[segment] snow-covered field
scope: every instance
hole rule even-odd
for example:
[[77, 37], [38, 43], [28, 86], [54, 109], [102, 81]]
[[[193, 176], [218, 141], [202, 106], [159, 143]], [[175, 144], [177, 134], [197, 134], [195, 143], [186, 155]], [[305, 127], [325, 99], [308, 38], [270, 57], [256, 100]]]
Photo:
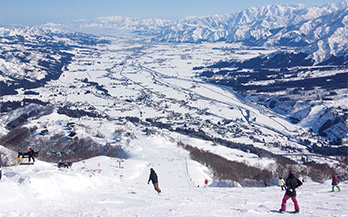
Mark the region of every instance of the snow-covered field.
[[[278, 186], [273, 186], [258, 188], [233, 188], [217, 187], [208, 169], [194, 161], [190, 160], [188, 152], [180, 148], [168, 139], [160, 136], [147, 136], [139, 132], [135, 139], [130, 142], [128, 148], [131, 157], [122, 162], [118, 159], [101, 156], [72, 164], [72, 169], [60, 169], [52, 164], [38, 161], [33, 165], [23, 165], [3, 168], [3, 177], [0, 183], [0, 205], [1, 209], [0, 216], [8, 217], [21, 216], [39, 217], [46, 216], [62, 216], [66, 217], [85, 216], [152, 216], [273, 216], [282, 215], [278, 213], [283, 193]], [[298, 199], [301, 212], [298, 216], [348, 216], [347, 204], [348, 200], [348, 182], [340, 183], [341, 192], [331, 192], [330, 179], [322, 184], [306, 180], [304, 184], [298, 191]], [[147, 184], [150, 168], [154, 168], [159, 177], [159, 183], [162, 193], [158, 194], [153, 188], [152, 184]], [[293, 211], [293, 204], [289, 199], [288, 204], [288, 211]], [[207, 177], [210, 186], [204, 188], [204, 181]]]

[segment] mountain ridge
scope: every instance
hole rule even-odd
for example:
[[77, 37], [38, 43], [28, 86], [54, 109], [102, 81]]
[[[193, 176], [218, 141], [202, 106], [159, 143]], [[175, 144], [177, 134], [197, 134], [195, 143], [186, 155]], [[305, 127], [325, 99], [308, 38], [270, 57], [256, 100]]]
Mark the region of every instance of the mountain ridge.
[[341, 56], [347, 53], [345, 46], [348, 42], [348, 17], [347, 13], [348, 1], [344, 0], [336, 4], [327, 4], [320, 6], [305, 7], [303, 4], [267, 5], [248, 8], [236, 13], [198, 17], [187, 17], [178, 21], [158, 19], [142, 19], [138, 18], [114, 16], [115, 17], [102, 17], [91, 21], [85, 20], [60, 25], [48, 24], [45, 26], [53, 26], [65, 29], [72, 29], [84, 32], [93, 33], [100, 33], [122, 35], [126, 31], [130, 34], [147, 35], [151, 36], [154, 40], [163, 42], [188, 43], [213, 42], [224, 41], [231, 43], [240, 42], [245, 45], [254, 46], [279, 47], [283, 46], [292, 47], [306, 53], [311, 54], [310, 56], [317, 64], [326, 60], [332, 55]]

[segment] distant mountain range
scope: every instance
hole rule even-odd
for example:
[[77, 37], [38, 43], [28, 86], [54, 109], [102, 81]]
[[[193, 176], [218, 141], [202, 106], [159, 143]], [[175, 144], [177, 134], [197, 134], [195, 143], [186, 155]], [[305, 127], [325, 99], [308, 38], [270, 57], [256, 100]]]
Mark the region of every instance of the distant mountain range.
[[330, 4], [314, 7], [306, 7], [300, 4], [274, 5], [269, 5], [249, 8], [233, 14], [218, 15], [202, 17], [189, 17], [179, 21], [175, 21], [156, 19], [145, 19], [121, 17], [109, 17], [99, 18], [91, 21], [83, 20], [72, 23], [59, 25], [57, 24], [46, 24], [50, 26], [67, 29], [72, 29], [90, 33], [113, 34], [122, 34], [129, 32], [145, 35], [152, 35], [154, 40], [169, 42], [185, 42], [189, 43], [226, 41], [227, 42], [239, 42], [245, 45], [256, 46], [279, 47], [284, 46], [296, 48], [298, 52], [302, 52], [308, 54], [308, 58], [314, 61], [314, 65], [320, 63], [334, 57], [345, 57], [340, 61], [334, 63], [347, 65], [348, 41], [348, 0], [344, 0], [337, 4]]

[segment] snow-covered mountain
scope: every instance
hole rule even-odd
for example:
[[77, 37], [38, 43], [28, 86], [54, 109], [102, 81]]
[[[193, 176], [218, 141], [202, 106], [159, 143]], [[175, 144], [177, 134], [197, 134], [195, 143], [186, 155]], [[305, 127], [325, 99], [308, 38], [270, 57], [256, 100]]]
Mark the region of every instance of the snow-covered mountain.
[[43, 26], [47, 27], [51, 27], [63, 29], [71, 31], [77, 31], [89, 33], [93, 34], [114, 35], [128, 35], [132, 32], [135, 32], [139, 34], [152, 34], [159, 33], [163, 27], [171, 25], [175, 23], [175, 21], [160, 19], [142, 19], [135, 17], [129, 17], [114, 16], [110, 17], [102, 17], [92, 20], [79, 20], [74, 22], [62, 24], [48, 23]]
[[[261, 45], [270, 37], [285, 29], [285, 31], [280, 35], [283, 35], [290, 30], [292, 26], [303, 25], [307, 22], [338, 11], [344, 11], [347, 7], [346, 2], [341, 2], [342, 5], [327, 5], [319, 7], [308, 7], [298, 4], [291, 4], [282, 6], [278, 5], [269, 5], [249, 8], [237, 13], [228, 15], [206, 17], [188, 18], [180, 21], [175, 25], [170, 26], [163, 31], [159, 37], [169, 41], [188, 42], [225, 40], [231, 42], [236, 42], [240, 41], [255, 45]], [[312, 28], [306, 24], [304, 29], [298, 35], [304, 34]], [[284, 42], [276, 42], [286, 45]], [[324, 21], [330, 26], [329, 25], [328, 20]], [[223, 32], [226, 34], [219, 34]]]
[[[318, 62], [326, 60], [333, 56], [340, 57], [344, 57], [346, 61], [341, 63], [347, 65], [347, 60], [348, 49], [346, 45], [348, 44], [348, 4], [344, 9], [334, 12], [330, 14], [319, 17], [318, 18], [304, 23], [305, 24], [299, 25], [289, 33], [297, 31], [304, 35], [305, 35], [304, 40], [309, 44], [304, 48], [300, 50], [311, 55], [308, 57]], [[310, 26], [311, 28], [307, 28]]]
[[69, 51], [74, 47], [79, 46], [94, 45], [98, 42], [105, 43], [93, 36], [81, 33], [74, 33], [51, 28], [19, 27], [0, 27], [0, 41], [1, 45], [0, 52], [0, 70], [1, 74], [0, 85], [0, 96], [7, 94], [12, 94], [16, 93], [15, 89], [22, 88], [26, 89], [38, 87], [53, 79], [58, 79], [64, 68], [71, 62], [73, 55]]
[[107, 17], [89, 21], [85, 20], [65, 25], [65, 28], [97, 33], [101, 32], [110, 33], [112, 30], [115, 35], [125, 30], [134, 31], [139, 34], [156, 35], [155, 40], [170, 42], [184, 42], [195, 43], [204, 41], [213, 42], [221, 41], [234, 42], [240, 42], [245, 45], [258, 46], [288, 46], [296, 48], [301, 51], [311, 55], [308, 58], [314, 59], [315, 63], [319, 63], [333, 56], [343, 56], [346, 58], [347, 51], [348, 31], [347, 16], [348, 1], [345, 0], [337, 4], [328, 4], [321, 6], [309, 7], [299, 4], [275, 5], [269, 5], [249, 8], [233, 14], [218, 15], [202, 17], [188, 17], [179, 21], [173, 21], [154, 19], [146, 19], [119, 17]]
[[176, 24], [163, 29], [157, 39], [162, 41], [185, 42], [216, 41], [241, 42], [246, 45], [259, 46], [279, 46], [306, 47], [301, 50], [312, 55], [312, 59], [318, 63], [326, 59], [331, 55], [340, 56], [347, 53], [348, 29], [347, 16], [348, 1], [343, 1], [337, 5], [331, 4], [318, 7], [307, 7], [297, 4], [281, 6], [279, 5], [271, 5], [249, 8], [235, 14], [228, 15], [186, 19], [181, 21]]
[[85, 21], [81, 21], [77, 22], [81, 29], [82, 28], [92, 28], [96, 27], [107, 28], [112, 28], [130, 30], [144, 31], [151, 30], [155, 30], [171, 24], [173, 23], [173, 22], [169, 20], [155, 19], [145, 19], [126, 17], [115, 16], [113, 17], [102, 17], [92, 21], [92, 22]]

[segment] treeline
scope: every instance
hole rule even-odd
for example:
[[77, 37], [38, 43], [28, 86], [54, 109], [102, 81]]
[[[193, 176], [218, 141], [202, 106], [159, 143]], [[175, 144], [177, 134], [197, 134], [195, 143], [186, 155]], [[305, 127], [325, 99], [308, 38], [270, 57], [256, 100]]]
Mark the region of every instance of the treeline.
[[[16, 153], [19, 151], [27, 151], [29, 147], [34, 147], [35, 151], [40, 151], [39, 159], [48, 162], [57, 162], [57, 153], [60, 151], [63, 161], [69, 161], [74, 162], [102, 155], [111, 157], [128, 158], [128, 153], [119, 145], [103, 144], [99, 144], [89, 137], [80, 138], [77, 136], [72, 139], [67, 137], [62, 133], [48, 137], [34, 134], [37, 129], [36, 127], [33, 128], [19, 127], [12, 130], [6, 135], [0, 138], [0, 145]], [[13, 159], [12, 165], [16, 164], [16, 159]]]
[[295, 172], [299, 176], [308, 177], [317, 182], [323, 182], [331, 178], [332, 174], [340, 174], [342, 180], [347, 180], [348, 175], [347, 172], [347, 168], [348, 158], [345, 157], [346, 163], [342, 162], [339, 169], [333, 168], [326, 164], [317, 164], [312, 162], [305, 165], [299, 164], [286, 158], [280, 157], [276, 157], [272, 158], [275, 162], [271, 164], [266, 168], [249, 165], [243, 162], [229, 160], [219, 155], [198, 148], [190, 145], [179, 142], [177, 145], [189, 151], [192, 159], [208, 167], [212, 172], [216, 180], [227, 180], [238, 183], [245, 187], [258, 186], [267, 186], [269, 185], [280, 176], [286, 178], [290, 170]]

